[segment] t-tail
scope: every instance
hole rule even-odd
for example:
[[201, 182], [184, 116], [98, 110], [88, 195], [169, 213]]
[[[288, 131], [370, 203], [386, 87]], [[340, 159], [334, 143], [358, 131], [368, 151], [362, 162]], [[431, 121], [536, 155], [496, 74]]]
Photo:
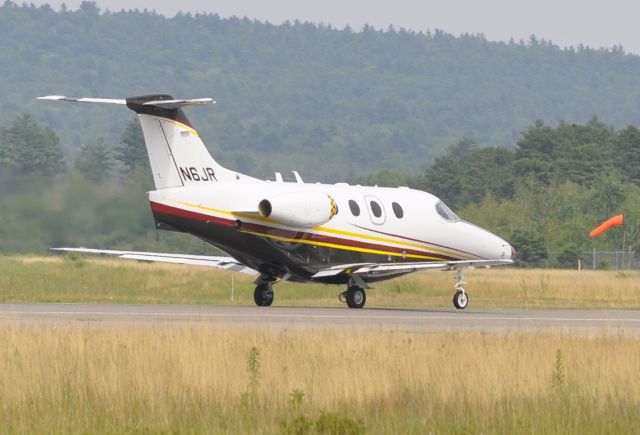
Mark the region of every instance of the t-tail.
[[137, 113], [141, 124], [156, 189], [171, 188], [217, 182], [248, 181], [253, 178], [224, 168], [213, 159], [199, 135], [181, 109], [186, 106], [209, 104], [216, 103], [210, 98], [183, 100], [176, 100], [165, 94], [154, 94], [121, 99], [83, 98], [73, 98], [61, 96], [50, 96], [37, 98], [43, 100], [68, 101], [74, 102], [125, 105], [130, 109]]

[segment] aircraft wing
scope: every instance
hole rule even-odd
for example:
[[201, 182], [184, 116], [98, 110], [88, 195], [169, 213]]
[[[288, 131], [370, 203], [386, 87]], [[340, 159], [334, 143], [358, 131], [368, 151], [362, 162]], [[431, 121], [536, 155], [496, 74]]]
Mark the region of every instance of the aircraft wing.
[[497, 259], [495, 260], [466, 260], [460, 261], [426, 262], [388, 263], [369, 263], [349, 264], [336, 266], [318, 271], [312, 278], [319, 278], [337, 275], [343, 273], [360, 275], [363, 274], [394, 272], [404, 272], [408, 273], [430, 269], [453, 270], [457, 269], [477, 267], [486, 267], [499, 266], [512, 264], [514, 260], [506, 260]]
[[91, 249], [89, 248], [51, 248], [51, 250], [57, 251], [116, 256], [120, 258], [145, 261], [206, 266], [239, 272], [254, 276], [258, 274], [258, 272], [244, 265], [231, 257], [194, 255], [163, 253], [128, 251]]

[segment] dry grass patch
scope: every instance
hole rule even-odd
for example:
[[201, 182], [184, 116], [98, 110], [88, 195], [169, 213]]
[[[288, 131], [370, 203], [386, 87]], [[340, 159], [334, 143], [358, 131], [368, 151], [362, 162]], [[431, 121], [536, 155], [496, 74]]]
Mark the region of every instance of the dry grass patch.
[[368, 433], [429, 432], [591, 432], [632, 431], [640, 426], [640, 339], [634, 336], [573, 337], [556, 334], [533, 335], [431, 334], [373, 332], [369, 331], [273, 332], [219, 328], [201, 324], [159, 327], [68, 324], [57, 326], [25, 326], [13, 321], [0, 323], [0, 418], [5, 432], [66, 432], [70, 433], [119, 432], [274, 433], [306, 427], [312, 433], [322, 428], [318, 423], [326, 420], [347, 429], [366, 428]]

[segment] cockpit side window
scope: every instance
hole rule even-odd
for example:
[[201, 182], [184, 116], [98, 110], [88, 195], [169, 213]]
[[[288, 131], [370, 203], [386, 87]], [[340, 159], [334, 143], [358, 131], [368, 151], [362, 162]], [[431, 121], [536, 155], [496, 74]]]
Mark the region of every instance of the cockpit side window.
[[441, 217], [449, 222], [455, 222], [461, 219], [447, 206], [442, 202], [438, 202], [436, 205], [436, 210], [437, 212]]

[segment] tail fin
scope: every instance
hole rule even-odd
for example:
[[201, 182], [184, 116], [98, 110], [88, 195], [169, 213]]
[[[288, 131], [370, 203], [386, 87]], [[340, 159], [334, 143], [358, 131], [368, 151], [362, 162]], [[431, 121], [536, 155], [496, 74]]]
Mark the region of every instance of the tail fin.
[[216, 162], [206, 148], [200, 137], [183, 112], [182, 107], [194, 105], [213, 104], [213, 100], [209, 98], [186, 100], [175, 100], [170, 95], [155, 94], [128, 98], [124, 100], [91, 98], [71, 98], [60, 96], [41, 97], [38, 99], [94, 103], [117, 104], [126, 106], [137, 113], [142, 127], [156, 189], [186, 186], [212, 182], [241, 180], [245, 181], [251, 178], [226, 169]]

